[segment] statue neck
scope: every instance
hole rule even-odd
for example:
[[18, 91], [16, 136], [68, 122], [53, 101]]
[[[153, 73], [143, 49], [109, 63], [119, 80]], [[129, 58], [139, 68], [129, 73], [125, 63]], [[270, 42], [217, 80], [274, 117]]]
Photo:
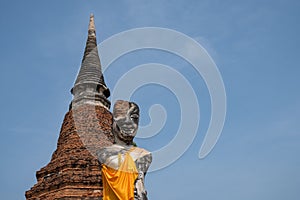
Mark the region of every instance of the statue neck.
[[122, 140], [118, 137], [115, 137], [115, 144], [117, 144], [124, 147], [132, 147], [133, 145], [133, 141], [132, 140], [130, 141], [126, 141]]

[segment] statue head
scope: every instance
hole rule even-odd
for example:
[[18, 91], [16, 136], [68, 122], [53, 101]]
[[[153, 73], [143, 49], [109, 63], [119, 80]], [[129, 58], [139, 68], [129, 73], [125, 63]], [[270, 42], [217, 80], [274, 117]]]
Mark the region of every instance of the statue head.
[[115, 142], [118, 144], [124, 144], [131, 145], [133, 141], [133, 139], [136, 135], [138, 127], [139, 117], [139, 109], [138, 105], [132, 102], [125, 101], [121, 100], [117, 100], [114, 105], [113, 112], [113, 132], [115, 136]]

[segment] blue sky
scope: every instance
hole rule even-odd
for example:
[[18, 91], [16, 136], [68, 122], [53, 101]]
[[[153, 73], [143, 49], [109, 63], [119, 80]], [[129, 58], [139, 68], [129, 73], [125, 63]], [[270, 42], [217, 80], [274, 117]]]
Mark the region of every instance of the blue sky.
[[[0, 145], [1, 159], [0, 171], [1, 177], [0, 193], [2, 199], [25, 199], [24, 194], [36, 181], [35, 172], [48, 163], [56, 145], [62, 121], [72, 97], [69, 91], [73, 85], [81, 62], [87, 35], [87, 29], [90, 12], [95, 13], [95, 18], [98, 43], [115, 34], [129, 29], [152, 26], [173, 29], [183, 33], [194, 39], [204, 46], [217, 65], [224, 81], [227, 97], [227, 114], [226, 121], [221, 137], [212, 152], [205, 159], [199, 160], [198, 153], [210, 120], [210, 103], [209, 94], [203, 81], [184, 60], [166, 52], [148, 50], [133, 52], [120, 58], [105, 73], [106, 84], [112, 89], [119, 77], [134, 66], [145, 63], [156, 62], [170, 65], [187, 77], [196, 92], [201, 110], [201, 119], [198, 133], [192, 144], [179, 160], [168, 167], [148, 174], [146, 179], [149, 198], [154, 200], [167, 199], [198, 199], [265, 200], [298, 199], [300, 195], [299, 189], [300, 181], [300, 157], [300, 124], [299, 62], [300, 50], [299, 1], [286, 0], [260, 1], [222, 1], [218, 0], [180, 1], [137, 0], [119, 1], [80, 1], [76, 0], [52, 1], [1, 1], [0, 23], [1, 31], [0, 70], [1, 104], [0, 124], [1, 136]], [[163, 146], [173, 138], [180, 120], [178, 102], [167, 88], [152, 85], [148, 85], [139, 89], [131, 98], [141, 106], [141, 124], [149, 123], [148, 109], [151, 104], [160, 103], [164, 106], [168, 115], [165, 126], [159, 134], [149, 139], [137, 139], [139, 146], [153, 151]]]

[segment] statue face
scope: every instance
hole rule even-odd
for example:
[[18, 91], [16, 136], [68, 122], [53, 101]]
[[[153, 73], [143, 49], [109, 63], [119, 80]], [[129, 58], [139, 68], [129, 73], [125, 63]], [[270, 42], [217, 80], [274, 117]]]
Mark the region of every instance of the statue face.
[[135, 103], [126, 101], [118, 100], [115, 104], [114, 106], [113, 115], [114, 120], [113, 125], [113, 130], [115, 135], [121, 140], [127, 143], [132, 141], [135, 136], [137, 132], [139, 119], [139, 108]]

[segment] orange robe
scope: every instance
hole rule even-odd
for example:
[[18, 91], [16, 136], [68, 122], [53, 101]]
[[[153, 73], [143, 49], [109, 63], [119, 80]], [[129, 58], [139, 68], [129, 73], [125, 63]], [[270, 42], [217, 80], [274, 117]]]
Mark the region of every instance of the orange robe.
[[[125, 158], [123, 162], [119, 164], [119, 169], [117, 170], [109, 167], [104, 164], [102, 166], [102, 170], [103, 190], [103, 200], [134, 200], [134, 183], [136, 179], [138, 176], [138, 171], [137, 171], [135, 163], [130, 155], [130, 151], [125, 154]], [[120, 155], [119, 156], [119, 160], [121, 160]]]

